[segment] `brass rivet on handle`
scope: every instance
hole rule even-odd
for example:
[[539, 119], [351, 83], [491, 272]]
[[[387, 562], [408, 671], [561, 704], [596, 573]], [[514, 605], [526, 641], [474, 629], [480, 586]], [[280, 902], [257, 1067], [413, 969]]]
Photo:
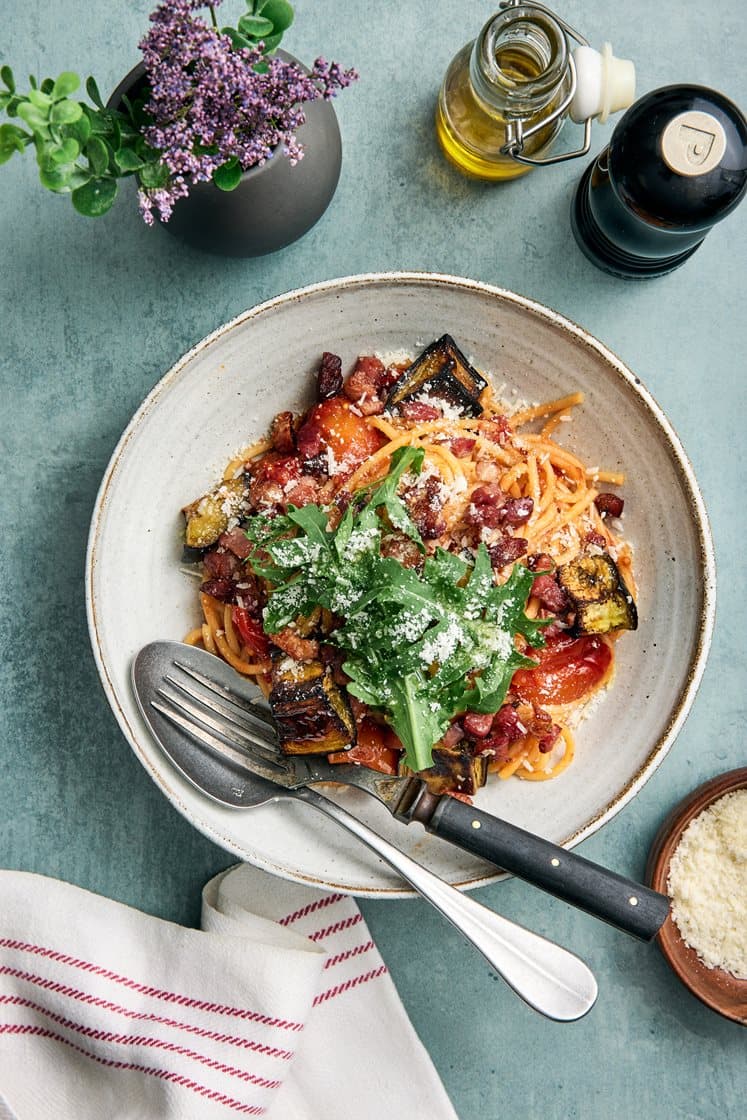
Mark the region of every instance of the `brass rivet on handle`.
[[473, 820], [472, 823], [472, 828], [475, 829], [480, 829], [482, 823], [478, 820]]

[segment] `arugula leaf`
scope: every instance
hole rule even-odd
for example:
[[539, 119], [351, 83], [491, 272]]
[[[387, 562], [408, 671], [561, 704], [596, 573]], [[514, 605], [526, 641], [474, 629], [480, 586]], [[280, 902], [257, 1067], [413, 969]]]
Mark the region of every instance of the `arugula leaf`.
[[487, 547], [481, 543], [472, 562], [439, 548], [425, 560], [420, 573], [381, 553], [381, 541], [393, 528], [408, 534], [424, 550], [423, 542], [397, 490], [407, 471], [420, 472], [423, 450], [405, 446], [394, 453], [387, 478], [355, 497], [335, 529], [330, 529], [328, 511], [314, 504], [274, 517], [251, 517], [245, 530], [253, 546], [248, 561], [255, 573], [270, 582], [269, 601], [264, 611], [264, 629], [272, 635], [320, 605], [342, 619], [328, 640], [343, 651], [348, 692], [382, 712], [404, 746], [406, 765], [416, 772], [432, 766], [432, 749], [456, 715], [464, 711], [495, 712], [502, 706], [515, 670], [535, 664], [516, 649], [515, 637], [520, 634], [531, 647], [542, 647], [545, 621], [528, 619], [525, 609], [535, 574], [517, 564], [506, 583], [496, 586]]

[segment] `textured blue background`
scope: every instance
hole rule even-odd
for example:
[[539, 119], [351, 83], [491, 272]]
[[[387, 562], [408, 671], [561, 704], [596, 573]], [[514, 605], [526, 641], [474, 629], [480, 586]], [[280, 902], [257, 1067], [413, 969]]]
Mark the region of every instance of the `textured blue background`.
[[[642, 875], [647, 849], [665, 813], [700, 781], [745, 762], [744, 421], [747, 204], [714, 229], [691, 262], [666, 279], [630, 285], [597, 272], [575, 248], [566, 215], [582, 162], [547, 169], [497, 188], [465, 181], [439, 155], [431, 126], [435, 94], [448, 60], [492, 12], [494, 4], [414, 0], [408, 5], [303, 0], [286, 46], [307, 61], [321, 53], [359, 68], [362, 80], [336, 102], [344, 140], [343, 178], [331, 207], [312, 233], [277, 255], [254, 261], [229, 261], [189, 251], [162, 231], [144, 228], [129, 191], [105, 220], [90, 222], [38, 186], [33, 158], [14, 160], [0, 171], [0, 356], [2, 372], [0, 527], [2, 766], [0, 770], [0, 864], [55, 875], [175, 921], [195, 922], [202, 883], [230, 859], [182, 820], [152, 785], [126, 745], [105, 702], [88, 645], [83, 594], [85, 540], [98, 483], [122, 429], [146, 392], [186, 349], [219, 324], [266, 297], [308, 282], [365, 271], [410, 268], [462, 274], [498, 284], [549, 304], [591, 330], [636, 370], [672, 420], [695, 466], [711, 516], [719, 567], [720, 601], [714, 647], [695, 707], [671, 754], [631, 806], [582, 847], [583, 854], [633, 876]], [[579, 1025], [554, 1026], [522, 1006], [424, 903], [365, 903], [363, 909], [412, 1018], [464, 1120], [503, 1116], [556, 1120], [671, 1116], [714, 1120], [742, 1113], [747, 1085], [744, 1031], [703, 1008], [670, 974], [658, 953], [515, 881], [481, 890], [480, 900], [578, 950], [597, 972], [601, 994], [595, 1010]], [[713, 85], [747, 108], [744, 43], [747, 20], [743, 0], [704, 5], [684, 0], [564, 2], [560, 13], [597, 45], [609, 38], [619, 55], [637, 60], [639, 93], [680, 80]], [[103, 91], [111, 89], [134, 62], [151, 2], [108, 5], [99, 0], [4, 0], [0, 56], [20, 73], [94, 72]], [[595, 127], [592, 152], [599, 151], [612, 129]], [[240, 5], [225, 3], [226, 18], [237, 16]]]

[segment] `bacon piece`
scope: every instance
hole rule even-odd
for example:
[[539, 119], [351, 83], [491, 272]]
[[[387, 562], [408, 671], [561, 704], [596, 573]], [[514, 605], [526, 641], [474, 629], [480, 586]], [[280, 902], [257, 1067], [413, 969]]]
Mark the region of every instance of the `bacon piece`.
[[220, 547], [206, 552], [203, 558], [203, 564], [206, 572], [211, 579], [224, 580], [231, 580], [239, 566], [239, 560], [233, 552]]
[[353, 372], [348, 378], [343, 387], [343, 391], [349, 401], [354, 401], [358, 408], [367, 416], [372, 416], [372, 412], [365, 411], [366, 405], [381, 405], [380, 413], [384, 411], [384, 403], [380, 396], [384, 380], [384, 363], [371, 355], [362, 355], [356, 362]]
[[321, 455], [324, 445], [321, 431], [317, 428], [308, 424], [304, 424], [297, 433], [297, 450], [302, 459], [307, 461], [312, 460], [316, 460]]
[[285, 411], [276, 415], [271, 426], [270, 436], [273, 448], [283, 455], [291, 455], [295, 450], [295, 437], [293, 427], [293, 412]]
[[423, 555], [415, 542], [403, 534], [396, 533], [387, 536], [381, 541], [380, 552], [383, 557], [393, 557], [405, 567], [413, 569], [419, 568], [422, 562]]
[[284, 493], [285, 505], [292, 504], [299, 508], [316, 502], [318, 498], [320, 487], [317, 479], [309, 475], [304, 474], [296, 481], [286, 487]]
[[462, 720], [465, 733], [471, 737], [479, 739], [483, 739], [488, 736], [493, 725], [494, 717], [494, 713], [486, 713], [468, 712]]
[[508, 498], [502, 508], [503, 519], [505, 523], [513, 526], [523, 524], [527, 522], [531, 516], [534, 507], [534, 503], [532, 497], [523, 497], [519, 498]]
[[513, 431], [506, 416], [500, 415], [483, 421], [479, 425], [479, 433], [491, 441], [503, 446], [507, 444], [513, 435]]
[[549, 753], [552, 749], [561, 733], [561, 729], [558, 725], [552, 724], [550, 732], [539, 740], [538, 746], [541, 753]]
[[620, 496], [610, 492], [600, 492], [594, 500], [594, 504], [601, 515], [608, 514], [613, 517], [621, 517], [624, 507], [624, 501]]
[[468, 437], [454, 437], [449, 442], [450, 449], [453, 455], [458, 458], [466, 458], [470, 455], [476, 444], [476, 440]]
[[202, 583], [200, 587], [200, 591], [218, 600], [225, 602], [233, 602], [236, 590], [236, 583], [229, 579], [221, 579], [213, 578]]
[[444, 747], [449, 748], [453, 747], [465, 737], [465, 731], [458, 721], [454, 721], [448, 728], [444, 734], [441, 741]]
[[436, 406], [426, 402], [415, 400], [406, 400], [398, 406], [399, 413], [407, 420], [414, 423], [420, 423], [438, 419], [443, 415], [442, 410]]
[[317, 397], [320, 401], [328, 399], [339, 394], [343, 388], [342, 365], [340, 357], [330, 352], [323, 352], [317, 375]]
[[472, 492], [471, 498], [471, 502], [476, 505], [483, 505], [487, 504], [502, 505], [506, 500], [505, 493], [497, 482], [489, 482], [477, 488]]
[[500, 569], [517, 560], [526, 553], [528, 543], [527, 539], [505, 535], [497, 542], [488, 546], [488, 550], [493, 568]]
[[605, 537], [600, 533], [594, 530], [589, 530], [584, 536], [584, 543], [589, 546], [594, 546], [603, 549], [607, 547], [607, 542]]
[[252, 545], [243, 529], [237, 526], [223, 533], [219, 539], [219, 544], [241, 560], [246, 559], [252, 550]]
[[546, 573], [537, 576], [533, 583], [530, 594], [539, 600], [543, 607], [555, 614], [561, 614], [569, 608], [568, 596], [564, 590], [558, 583], [554, 575]]
[[528, 556], [527, 565], [530, 571], [549, 572], [555, 568], [555, 563], [551, 556], [546, 553], [535, 553]]
[[410, 489], [403, 497], [411, 516], [421, 535], [424, 540], [432, 540], [442, 536], [446, 529], [446, 522], [442, 515], [443, 500], [439, 481], [433, 477], [427, 477], [424, 483]]
[[282, 650], [295, 660], [303, 661], [316, 659], [319, 654], [319, 641], [301, 637], [290, 625], [277, 633], [271, 635], [271, 641]]

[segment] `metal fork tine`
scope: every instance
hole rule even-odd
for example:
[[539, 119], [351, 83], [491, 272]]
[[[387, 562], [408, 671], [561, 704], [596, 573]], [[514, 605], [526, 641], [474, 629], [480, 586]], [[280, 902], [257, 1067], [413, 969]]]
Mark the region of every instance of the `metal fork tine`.
[[260, 705], [242, 697], [195, 669], [177, 660], [172, 663], [183, 672], [197, 681], [201, 684], [216, 697], [221, 697], [228, 703], [268, 725], [274, 733], [275, 725], [269, 712]]
[[206, 728], [195, 723], [192, 718], [183, 715], [177, 706], [171, 707], [173, 700], [169, 699], [169, 704], [164, 704], [152, 699], [150, 705], [173, 724], [182, 730], [201, 746], [206, 748], [223, 759], [231, 762], [241, 769], [245, 769], [270, 782], [287, 788], [292, 785], [288, 771], [266, 765], [242, 750], [231, 746], [213, 734]]
[[[231, 726], [234, 735], [251, 743], [253, 751], [268, 761], [283, 761], [282, 756], [272, 742], [268, 741], [269, 727], [265, 732], [265, 724], [262, 725], [262, 731], [258, 731], [255, 724], [246, 719], [235, 709], [224, 703], [219, 696], [213, 695], [208, 698], [188, 683], [167, 674], [163, 679], [181, 693], [195, 701], [207, 712], [220, 714]], [[210, 723], [216, 731], [226, 730], [218, 725]]]
[[187, 695], [179, 695], [161, 686], [155, 691], [160, 698], [167, 701], [184, 715], [190, 717], [198, 722], [204, 727], [227, 739], [232, 743], [252, 755], [259, 755], [263, 761], [284, 771], [288, 769], [287, 764], [281, 756], [275, 752], [267, 752], [264, 748], [263, 741], [254, 733], [234, 725], [227, 725], [219, 713], [214, 712], [204, 701], [194, 704]]

